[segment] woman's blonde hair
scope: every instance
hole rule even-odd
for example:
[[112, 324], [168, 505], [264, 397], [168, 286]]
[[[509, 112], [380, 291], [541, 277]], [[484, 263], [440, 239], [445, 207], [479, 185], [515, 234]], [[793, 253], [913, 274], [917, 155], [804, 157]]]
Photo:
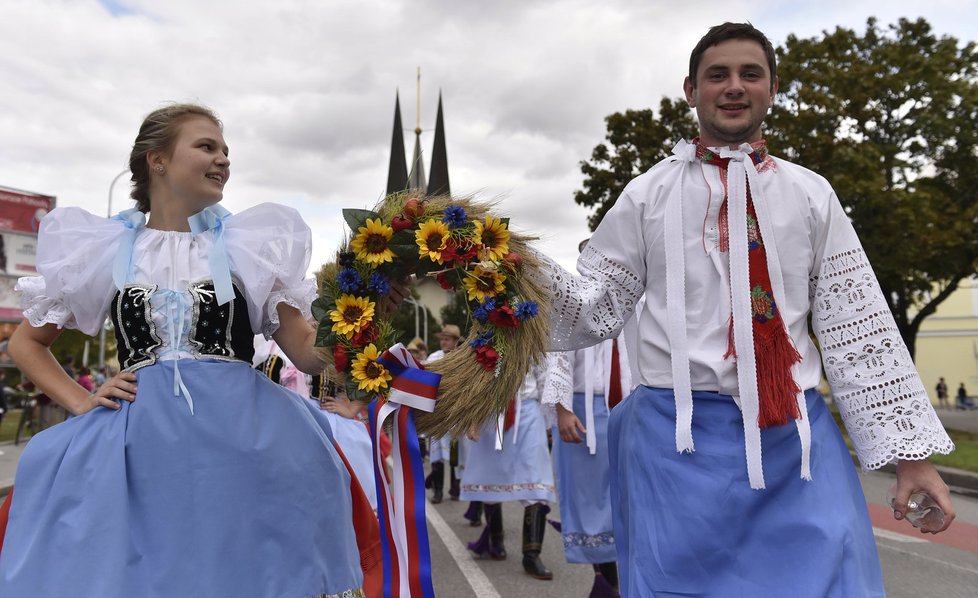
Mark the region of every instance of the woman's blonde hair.
[[151, 112], [144, 120], [135, 139], [129, 159], [129, 166], [131, 173], [132, 190], [130, 196], [135, 200], [140, 211], [147, 213], [150, 209], [149, 189], [151, 178], [146, 156], [150, 151], [158, 151], [166, 153], [172, 150], [182, 122], [192, 117], [205, 117], [215, 123], [219, 128], [223, 128], [221, 121], [212, 110], [202, 105], [187, 103], [175, 103]]

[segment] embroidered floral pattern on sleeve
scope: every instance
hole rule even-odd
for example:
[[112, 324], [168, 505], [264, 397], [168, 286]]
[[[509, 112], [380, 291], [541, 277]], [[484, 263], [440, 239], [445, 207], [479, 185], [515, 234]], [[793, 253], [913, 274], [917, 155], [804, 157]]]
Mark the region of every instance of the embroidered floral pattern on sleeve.
[[897, 459], [919, 460], [935, 453], [948, 454], [953, 446], [934, 410], [882, 294], [870, 265], [862, 249], [858, 247], [823, 258], [819, 273], [811, 281], [813, 327], [821, 347], [826, 376], [860, 461], [865, 469], [876, 469]]
[[553, 484], [535, 483], [518, 483], [514, 484], [476, 484], [462, 485], [463, 492], [482, 493], [509, 493], [523, 491], [539, 491], [554, 492], [555, 488]]

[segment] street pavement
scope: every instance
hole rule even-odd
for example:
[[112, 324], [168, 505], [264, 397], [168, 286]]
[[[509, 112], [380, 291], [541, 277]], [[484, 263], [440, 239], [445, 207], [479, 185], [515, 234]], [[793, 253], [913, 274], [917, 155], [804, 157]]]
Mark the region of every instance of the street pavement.
[[[449, 500], [427, 508], [428, 528], [436, 596], [452, 598], [487, 598], [527, 596], [564, 598], [587, 597], [594, 576], [589, 566], [567, 564], [564, 560], [560, 536], [554, 529], [548, 527], [541, 557], [556, 576], [552, 581], [535, 580], [524, 574], [521, 564], [522, 507], [517, 503], [505, 503], [503, 509], [508, 559], [503, 561], [476, 560], [466, 549], [466, 543], [476, 539], [482, 528], [469, 526], [463, 515], [468, 503]], [[889, 598], [975, 598], [978, 586], [978, 475], [963, 477], [967, 493], [952, 496], [958, 516], [951, 528], [940, 535], [921, 534], [905, 522], [893, 520], [891, 511], [883, 505], [887, 489], [895, 481], [892, 473], [873, 472], [859, 474], [873, 524]], [[25, 444], [18, 445], [0, 443], [0, 498], [13, 482], [16, 465]], [[978, 433], [978, 412], [938, 411], [946, 427]], [[550, 519], [560, 519], [555, 504]]]

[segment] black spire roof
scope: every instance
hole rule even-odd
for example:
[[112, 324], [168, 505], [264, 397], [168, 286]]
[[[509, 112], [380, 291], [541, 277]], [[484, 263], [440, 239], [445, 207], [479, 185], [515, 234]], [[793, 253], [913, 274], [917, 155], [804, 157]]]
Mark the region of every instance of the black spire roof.
[[445, 136], [441, 92], [439, 96], [434, 143], [431, 158], [431, 166], [427, 190], [427, 195], [451, 195], [447, 159], [447, 152]]
[[406, 165], [406, 157], [404, 148], [403, 131], [400, 111], [399, 94], [396, 94], [394, 121], [392, 137], [389, 169], [386, 195], [406, 190], [408, 186], [408, 173]]

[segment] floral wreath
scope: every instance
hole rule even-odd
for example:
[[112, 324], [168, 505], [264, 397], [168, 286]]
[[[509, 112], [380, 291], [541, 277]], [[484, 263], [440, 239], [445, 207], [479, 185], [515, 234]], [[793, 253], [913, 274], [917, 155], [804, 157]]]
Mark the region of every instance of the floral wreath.
[[313, 304], [313, 314], [319, 323], [316, 345], [323, 348], [331, 381], [345, 390], [350, 399], [365, 401], [389, 395], [392, 374], [379, 359], [385, 349], [393, 345], [400, 334], [392, 327], [390, 315], [379, 316], [376, 305], [390, 292], [391, 282], [411, 277], [433, 276], [446, 291], [465, 291], [471, 328], [463, 344], [426, 368], [441, 375], [437, 405], [433, 413], [416, 412], [418, 432], [434, 435], [457, 435], [503, 412], [517, 391], [529, 367], [545, 352], [549, 333], [545, 290], [531, 273], [541, 269], [541, 262], [529, 248], [531, 238], [509, 231], [509, 220], [491, 215], [489, 205], [469, 199], [444, 196], [424, 197], [407, 192], [389, 195], [373, 210], [343, 209], [343, 215], [353, 234], [333, 262], [325, 264], [319, 274], [319, 297]]

